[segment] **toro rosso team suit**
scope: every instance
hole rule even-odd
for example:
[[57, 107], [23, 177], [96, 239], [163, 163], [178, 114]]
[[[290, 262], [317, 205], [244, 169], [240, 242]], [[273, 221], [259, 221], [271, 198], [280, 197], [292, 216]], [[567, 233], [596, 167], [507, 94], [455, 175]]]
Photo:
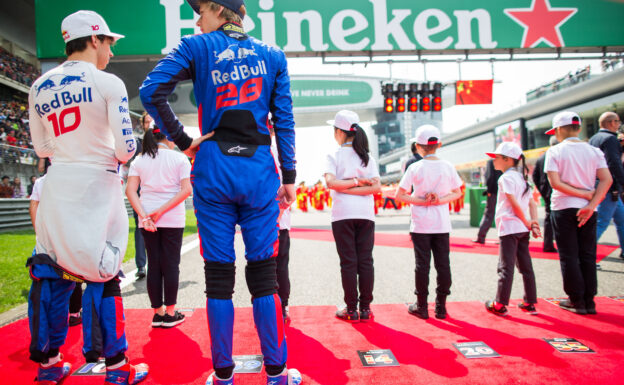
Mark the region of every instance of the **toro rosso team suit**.
[[183, 38], [179, 46], [163, 59], [147, 77], [140, 90], [142, 102], [159, 127], [184, 151], [192, 142], [166, 101], [178, 81], [192, 79], [202, 135], [214, 131], [214, 135], [199, 146], [191, 176], [202, 256], [205, 260], [207, 311], [214, 369], [233, 367], [232, 346], [234, 309], [231, 301], [234, 285], [234, 238], [236, 223], [241, 227], [248, 263], [245, 270], [247, 283], [253, 299], [253, 313], [267, 367], [284, 367], [287, 354], [280, 300], [277, 294], [275, 258], [278, 248], [278, 201], [276, 196], [280, 183], [277, 167], [270, 150], [271, 140], [267, 125], [270, 112], [275, 131], [284, 184], [293, 184], [295, 179], [295, 140], [290, 83], [284, 52], [246, 35], [238, 24], [226, 23], [215, 32]]
[[68, 61], [41, 76], [32, 86], [29, 97], [29, 110], [32, 141], [38, 156], [52, 159], [41, 194], [42, 198], [38, 207], [36, 220], [37, 254], [30, 258], [28, 263], [33, 281], [29, 297], [29, 319], [32, 338], [30, 349], [31, 360], [44, 363], [56, 355], [66, 336], [68, 323], [68, 303], [75, 282], [88, 281], [83, 297], [83, 353], [88, 361], [97, 361], [101, 356], [106, 357], [106, 365], [113, 365], [124, 360], [127, 344], [124, 329], [124, 317], [118, 276], [127, 245], [128, 231], [128, 217], [126, 212], [117, 169], [119, 162], [126, 162], [135, 153], [135, 141], [129, 115], [127, 93], [123, 82], [115, 76], [99, 70], [90, 62]]

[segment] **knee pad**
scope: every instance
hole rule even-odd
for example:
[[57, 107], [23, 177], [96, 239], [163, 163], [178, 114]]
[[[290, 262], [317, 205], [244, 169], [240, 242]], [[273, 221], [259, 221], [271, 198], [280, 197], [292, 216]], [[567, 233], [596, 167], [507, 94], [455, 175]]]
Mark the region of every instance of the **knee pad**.
[[245, 271], [246, 281], [250, 292], [253, 298], [257, 298], [277, 293], [276, 262], [275, 258], [269, 258], [264, 260], [252, 262], [248, 262]]
[[226, 263], [226, 264], [215, 262], [211, 262], [204, 260], [205, 264], [204, 268], [205, 272], [206, 290], [205, 291], [207, 298], [220, 299], [231, 299], [234, 291], [235, 279], [235, 267], [234, 263]]

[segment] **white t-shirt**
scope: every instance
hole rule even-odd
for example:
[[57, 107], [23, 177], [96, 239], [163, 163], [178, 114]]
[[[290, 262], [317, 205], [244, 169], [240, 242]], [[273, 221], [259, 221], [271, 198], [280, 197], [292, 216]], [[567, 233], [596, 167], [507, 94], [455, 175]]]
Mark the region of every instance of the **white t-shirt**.
[[80, 61], [68, 61], [44, 74], [32, 85], [29, 96], [29, 107], [30, 125], [33, 144], [39, 158], [50, 157], [54, 164], [79, 164], [95, 166], [100, 169], [117, 171], [118, 162], [126, 163], [135, 153], [136, 144], [132, 131], [132, 125], [129, 114], [127, 93], [124, 83], [116, 76], [99, 70], [91, 63]]
[[[453, 190], [461, 187], [462, 181], [453, 165], [445, 160], [437, 160], [423, 159], [409, 166], [402, 178], [400, 182], [399, 187], [409, 191], [413, 188], [412, 197], [416, 197], [424, 199], [427, 193], [435, 193], [440, 197], [447, 195]], [[451, 225], [448, 202], [440, 205], [425, 206], [411, 205], [411, 217], [410, 232], [415, 233], [435, 234], [450, 233], [451, 229]]]
[[36, 201], [40, 201], [41, 192], [44, 179], [45, 179], [45, 175], [44, 175], [35, 180], [30, 198], [30, 200]]
[[[340, 147], [335, 153], [328, 155], [326, 161], [324, 169], [324, 174], [332, 174], [339, 180], [356, 178], [379, 178], [379, 173], [376, 161], [370, 156], [367, 166], [362, 165], [362, 161], [351, 146]], [[333, 201], [331, 222], [348, 219], [365, 219], [374, 221], [375, 217], [374, 212], [374, 199], [372, 194], [362, 196], [343, 193], [333, 190], [331, 192]]]
[[519, 205], [522, 209], [527, 220], [530, 219], [529, 212], [529, 201], [531, 198], [531, 188], [525, 194], [526, 183], [520, 172], [513, 168], [509, 168], [506, 172], [502, 174], [498, 181], [498, 190], [495, 220], [499, 237], [511, 234], [524, 233], [529, 231], [522, 221], [515, 215], [513, 208], [506, 195], [507, 194], [514, 196]]
[[[550, 147], [546, 153], [544, 168], [544, 172], [554, 171], [559, 173], [561, 181], [577, 188], [589, 191], [595, 189], [596, 175], [598, 169], [607, 168], [605, 157], [601, 150], [585, 142], [575, 142], [568, 140], [564, 140], [563, 142], [555, 146]], [[581, 208], [586, 206], [590, 202], [585, 199], [568, 195], [561, 192], [553, 188], [551, 199], [551, 210], [561, 210], [569, 208]]]
[[[140, 180], [140, 201], [147, 214], [154, 211], [176, 195], [181, 190], [181, 180], [190, 178], [191, 165], [186, 156], [173, 150], [163, 148], [159, 146], [155, 159], [145, 153], [135, 158], [130, 167], [128, 176], [138, 176]], [[166, 212], [156, 223], [156, 227], [175, 228], [185, 227], [185, 211], [184, 202], [182, 202]], [[138, 225], [143, 228], [142, 223]]]

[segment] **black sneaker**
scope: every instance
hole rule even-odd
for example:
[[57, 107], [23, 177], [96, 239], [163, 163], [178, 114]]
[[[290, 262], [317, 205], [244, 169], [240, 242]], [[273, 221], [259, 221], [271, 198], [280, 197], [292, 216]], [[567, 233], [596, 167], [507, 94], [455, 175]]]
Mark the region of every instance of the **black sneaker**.
[[164, 320], [164, 316], [160, 315], [157, 313], [155, 313], [152, 320], [152, 327], [155, 328], [162, 327], [163, 325]]
[[365, 309], [361, 309], [359, 313], [359, 317], [360, 321], [365, 322], [372, 321], [374, 318], [373, 312], [369, 309], [371, 308], [367, 308]]
[[571, 312], [582, 315], [586, 315], [588, 313], [587, 312], [586, 308], [579, 305], [574, 304], [573, 302], [568, 299], [563, 300], [559, 302], [559, 307], [560, 307]]
[[502, 307], [498, 309], [494, 306], [495, 301], [486, 301], [485, 303], [485, 307], [487, 311], [499, 316], [506, 316], [508, 315], [508, 311], [506, 307], [507, 306], [502, 305]]
[[77, 312], [79, 313], [74, 313], [70, 314], [69, 319], [69, 325], [70, 327], [80, 325], [82, 322], [82, 317], [81, 312]]
[[485, 240], [475, 239], [470, 241], [473, 243], [484, 244], [485, 244]]
[[408, 312], [413, 315], [419, 318], [423, 319], [427, 319], [429, 318], [427, 305], [420, 306], [419, 307], [417, 303], [413, 303], [408, 306]]
[[446, 319], [447, 315], [447, 313], [445, 305], [440, 304], [436, 304], [435, 307], [435, 317], [439, 319]]
[[135, 276], [137, 280], [140, 280], [146, 277], [146, 272], [145, 267], [142, 267], [141, 269], [140, 267], [135, 275]]
[[285, 324], [289, 324], [291, 320], [290, 316], [289, 315], [288, 306], [282, 306], [283, 319]]
[[357, 311], [358, 310], [353, 310], [349, 311], [346, 307], [337, 311], [335, 314], [336, 317], [347, 322], [356, 323], [354, 322], [359, 322], [359, 315]]
[[594, 301], [593, 299], [589, 300], [586, 299], [585, 301], [587, 314], [593, 315], [597, 314], [596, 310], [596, 306]]
[[534, 304], [524, 303], [526, 302], [520, 302], [522, 303], [518, 303], [518, 308], [527, 313], [533, 315], [537, 315], [538, 313], [536, 309]]
[[163, 318], [162, 328], [171, 328], [183, 322], [184, 322], [184, 320], [185, 316], [177, 311], [175, 311], [174, 315], [165, 314]]

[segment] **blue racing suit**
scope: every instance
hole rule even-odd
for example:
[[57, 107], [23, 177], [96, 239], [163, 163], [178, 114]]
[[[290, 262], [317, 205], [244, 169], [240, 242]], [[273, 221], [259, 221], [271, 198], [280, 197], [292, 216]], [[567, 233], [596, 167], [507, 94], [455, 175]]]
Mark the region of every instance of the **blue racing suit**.
[[[64, 344], [68, 329], [69, 301], [76, 283], [82, 281], [63, 270], [46, 255], [42, 254], [38, 255], [33, 251], [33, 255], [28, 261], [32, 283], [28, 299], [28, 312], [31, 335], [30, 358], [37, 362], [46, 363], [50, 357], [58, 355], [60, 347]], [[88, 362], [96, 362], [102, 355], [109, 362], [116, 363], [123, 359], [128, 348], [125, 332], [125, 320], [119, 282], [120, 278], [116, 277], [106, 282], [87, 282], [87, 286], [82, 298], [83, 314], [83, 354]]]
[[207, 308], [213, 363], [215, 369], [233, 367], [232, 346], [234, 309], [231, 298], [234, 285], [234, 240], [236, 223], [241, 226], [248, 264], [246, 271], [247, 283], [253, 299], [254, 317], [266, 365], [284, 366], [287, 354], [280, 300], [276, 293], [275, 264], [278, 247], [278, 208], [277, 191], [280, 184], [277, 166], [270, 151], [269, 118], [274, 125], [284, 185], [295, 182], [295, 140], [290, 83], [284, 52], [246, 35], [238, 24], [225, 23], [215, 32], [183, 38], [179, 46], [157, 64], [140, 89], [141, 100], [158, 127], [182, 150], [189, 147], [192, 140], [186, 133], [167, 102], [167, 97], [179, 81], [191, 79], [194, 85], [194, 95], [197, 102], [201, 135], [214, 131], [214, 136], [201, 144], [196, 156], [191, 176], [202, 256], [205, 260]]

